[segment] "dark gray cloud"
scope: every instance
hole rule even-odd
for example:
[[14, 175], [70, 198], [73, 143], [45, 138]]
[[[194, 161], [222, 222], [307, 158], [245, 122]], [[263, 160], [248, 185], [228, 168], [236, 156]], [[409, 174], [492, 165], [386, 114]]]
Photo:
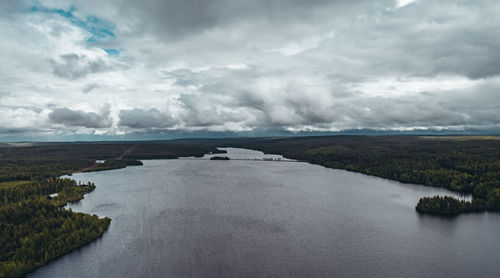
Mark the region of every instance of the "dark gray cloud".
[[[498, 1], [483, 0], [479, 1], [435, 1], [421, 0], [395, 11], [395, 1], [238, 1], [150, 1], [147, 5], [124, 2], [122, 9], [145, 22], [148, 28], [138, 23], [136, 33], [140, 36], [151, 32], [167, 45], [180, 41], [167, 35], [207, 35], [201, 31], [209, 30], [215, 34], [219, 30], [228, 30], [227, 37], [213, 37], [214, 41], [206, 41], [195, 50], [192, 45], [187, 46], [188, 51], [199, 51], [203, 56], [208, 52], [221, 53], [225, 56], [234, 54], [228, 52], [233, 51], [238, 55], [247, 55], [240, 50], [247, 47], [247, 53], [254, 55], [265, 55], [252, 52], [268, 44], [280, 44], [284, 53], [303, 53], [310, 63], [318, 62], [317, 67], [328, 66], [332, 74], [406, 76], [423, 76], [430, 77], [441, 74], [460, 75], [473, 79], [486, 78], [500, 74], [500, 38], [495, 35], [500, 26], [496, 12], [500, 7]], [[334, 38], [312, 44], [312, 51], [306, 52], [307, 46], [300, 45], [305, 36], [305, 45], [311, 44], [307, 36], [333, 31]], [[180, 50], [164, 54], [168, 59], [178, 57]], [[189, 84], [190, 80], [180, 79], [180, 83]], [[271, 57], [278, 63], [283, 63], [275, 57]], [[230, 28], [242, 25], [238, 30]]]
[[[376, 21], [366, 22], [372, 25], [361, 24], [347, 30], [352, 32], [344, 38], [353, 40], [352, 53], [359, 53], [373, 66], [390, 74], [425, 76], [434, 76], [440, 74], [453, 74], [462, 75], [472, 79], [486, 78], [500, 74], [500, 54], [495, 50], [500, 48], [500, 38], [494, 35], [500, 26], [500, 20], [496, 15], [500, 5], [498, 1], [483, 0], [485, 1], [420, 1], [397, 12], [391, 12], [384, 14]], [[372, 49], [378, 52], [367, 51], [359, 51]], [[385, 48], [386, 52], [381, 50]]]
[[4, 0], [0, 2], [0, 13], [4, 16], [11, 16], [12, 14], [13, 13], [26, 8], [28, 4], [23, 2], [25, 1], [9, 0]]
[[88, 94], [95, 89], [96, 89], [100, 87], [100, 85], [96, 83], [92, 83], [85, 85], [85, 86], [82, 91], [84, 92], [82, 93]]
[[120, 119], [118, 125], [120, 126], [134, 128], [165, 128], [172, 127], [175, 123], [172, 117], [163, 113], [158, 110], [154, 108], [149, 110], [137, 109], [125, 110], [121, 110], [119, 114]]
[[85, 112], [81, 110], [73, 110], [66, 108], [58, 108], [53, 110], [48, 116], [51, 123], [57, 124], [61, 124], [68, 127], [100, 128], [109, 128], [112, 124], [112, 120], [109, 116], [110, 112], [109, 105], [105, 105], [100, 114], [92, 112]]
[[257, 125], [256, 120], [260, 113], [260, 112], [251, 107], [237, 106], [233, 106], [230, 104], [235, 102], [231, 99], [219, 94], [206, 95], [200, 94], [184, 94], [178, 99], [185, 111], [181, 116], [186, 125], [192, 127], [202, 127], [206, 128], [217, 127], [221, 127], [225, 125], [231, 125], [235, 127], [242, 126], [247, 127]]
[[82, 78], [88, 75], [105, 71], [112, 69], [103, 60], [98, 58], [93, 60], [84, 55], [80, 55], [73, 53], [65, 54], [60, 56], [58, 60], [49, 60], [53, 68], [53, 74], [59, 77], [69, 79], [77, 79]]
[[[119, 11], [124, 15], [136, 19], [136, 29], [150, 32], [158, 36], [177, 37], [187, 36], [222, 25], [232, 24], [236, 22], [248, 20], [267, 20], [269, 25], [275, 22], [298, 22], [315, 17], [321, 11], [328, 10], [331, 17], [357, 9], [367, 9], [366, 5], [373, 7], [378, 6], [373, 1], [365, 0], [354, 1], [344, 0], [312, 0], [308, 1], [296, 0], [274, 0], [268, 1], [264, 0], [246, 1], [216, 0], [211, 1], [197, 0], [192, 1], [178, 0], [156, 0], [144, 2], [139, 2], [131, 0], [122, 0]], [[386, 3], [395, 3], [391, 0], [385, 0]]]
[[8, 135], [12, 135], [21, 134], [32, 132], [40, 132], [42, 131], [34, 128], [22, 128], [24, 127], [17, 128], [19, 127], [14, 128], [10, 128], [0, 127], [0, 134], [4, 136]]

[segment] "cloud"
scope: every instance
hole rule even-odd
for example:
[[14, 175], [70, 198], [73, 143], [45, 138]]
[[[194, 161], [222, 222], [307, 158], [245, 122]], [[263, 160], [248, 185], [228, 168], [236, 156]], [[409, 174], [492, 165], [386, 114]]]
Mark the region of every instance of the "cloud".
[[10, 0], [5, 0], [0, 2], [0, 14], [5, 15], [10, 15], [10, 14], [19, 10], [25, 8], [25, 3], [20, 2], [22, 1]]
[[47, 111], [33, 107], [5, 106], [0, 106], [0, 112], [2, 115], [2, 119], [0, 122], [0, 134], [15, 134], [31, 132], [42, 132], [47, 130], [48, 126], [46, 125]]
[[109, 116], [110, 112], [110, 108], [109, 105], [105, 105], [102, 110], [100, 114], [93, 112], [85, 112], [81, 110], [73, 110], [66, 108], [58, 108], [53, 110], [48, 116], [51, 123], [56, 124], [60, 124], [67, 127], [73, 127], [96, 128], [108, 128], [112, 126], [112, 121]]
[[[145, 3], [129, 0], [99, 1], [95, 0], [39, 1], [35, 10], [29, 3], [9, 0], [1, 3], [0, 31], [3, 35], [0, 54], [0, 91], [10, 93], [0, 98], [0, 106], [6, 110], [5, 130], [24, 132], [31, 129], [35, 132], [91, 132], [95, 129], [109, 134], [194, 131], [251, 132], [255, 130], [309, 131], [339, 131], [353, 129], [401, 130], [424, 129], [476, 129], [500, 131], [498, 92], [500, 87], [500, 39], [498, 35], [500, 2], [492, 0], [466, 1], [462, 0], [302, 1], [297, 0], [209, 1], [153, 0]], [[102, 103], [109, 103], [108, 111], [94, 111]]]
[[135, 18], [137, 26], [134, 31], [142, 30], [164, 37], [170, 38], [191, 36], [216, 27], [248, 20], [260, 20], [264, 19], [273, 22], [290, 22], [295, 21], [299, 22], [314, 16], [318, 11], [328, 10], [331, 16], [344, 13], [357, 7], [362, 3], [371, 3], [365, 0], [355, 2], [344, 0], [329, 1], [325, 0], [312, 0], [307, 2], [296, 0], [283, 0], [267, 1], [263, 0], [247, 1], [230, 1], [224, 0], [198, 1], [170, 0], [166, 1], [156, 0], [140, 3], [130, 0], [119, 1], [120, 11], [123, 17]]
[[82, 91], [86, 94], [88, 94], [95, 89], [99, 88], [100, 86], [99, 84], [95, 83], [89, 83], [91, 84], [86, 84]]
[[119, 126], [133, 128], [165, 128], [172, 127], [175, 123], [172, 118], [168, 115], [162, 113], [158, 110], [154, 108], [153, 109], [145, 110], [136, 108], [129, 110], [121, 110], [119, 114], [120, 121], [119, 122]]
[[401, 8], [412, 3], [416, 1], [417, 0], [397, 0], [396, 8], [397, 6], [397, 8]]
[[59, 77], [67, 79], [77, 79], [82, 78], [88, 75], [101, 72], [106, 71], [112, 68], [99, 58], [95, 59], [90, 59], [84, 55], [80, 55], [73, 53], [65, 54], [60, 56], [58, 60], [49, 60], [53, 68], [53, 74]]

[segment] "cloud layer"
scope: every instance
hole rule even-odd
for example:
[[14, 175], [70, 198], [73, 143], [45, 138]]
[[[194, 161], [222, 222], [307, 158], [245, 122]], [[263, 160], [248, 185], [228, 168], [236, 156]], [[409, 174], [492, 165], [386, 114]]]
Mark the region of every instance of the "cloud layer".
[[131, 0], [85, 1], [32, 0], [28, 1], [3, 1], [0, 5], [0, 28], [3, 38], [0, 48], [0, 110], [4, 116], [0, 123], [0, 137], [9, 138], [64, 136], [75, 134], [118, 136], [128, 134], [179, 133], [207, 131], [236, 133], [260, 130], [305, 131], [339, 131], [357, 129], [396, 130], [469, 130], [500, 131], [500, 40], [497, 34], [500, 27], [500, 2], [492, 0], [338, 1], [317, 0], [233, 1], [224, 0], [206, 1], [158, 0], [145, 3]]
[[109, 117], [109, 105], [106, 105], [102, 114], [100, 115], [96, 113], [92, 112], [86, 112], [79, 110], [73, 110], [66, 108], [57, 108], [50, 112], [48, 116], [51, 123], [58, 124], [69, 127], [99, 128], [107, 128], [111, 127], [112, 121]]

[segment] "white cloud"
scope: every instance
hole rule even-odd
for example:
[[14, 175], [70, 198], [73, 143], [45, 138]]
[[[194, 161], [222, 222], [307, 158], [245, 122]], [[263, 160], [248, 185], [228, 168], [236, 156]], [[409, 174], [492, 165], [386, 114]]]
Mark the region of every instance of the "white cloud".
[[430, 78], [425, 77], [413, 78], [386, 78], [350, 84], [349, 88], [353, 91], [358, 91], [368, 96], [381, 96], [388, 97], [405, 96], [429, 92], [438, 92], [462, 89], [471, 89], [485, 81], [475, 80], [471, 80], [467, 78], [459, 76], [439, 76]]
[[396, 7], [399, 8], [403, 7], [410, 4], [414, 2], [416, 2], [416, 0], [397, 0], [397, 2]]
[[323, 40], [330, 39], [334, 37], [334, 32], [330, 32], [325, 35], [310, 37], [300, 40], [302, 41], [297, 41], [289, 43], [281, 48], [271, 50], [271, 52], [277, 52], [282, 54], [286, 56], [293, 56], [299, 54], [303, 52], [317, 48]]

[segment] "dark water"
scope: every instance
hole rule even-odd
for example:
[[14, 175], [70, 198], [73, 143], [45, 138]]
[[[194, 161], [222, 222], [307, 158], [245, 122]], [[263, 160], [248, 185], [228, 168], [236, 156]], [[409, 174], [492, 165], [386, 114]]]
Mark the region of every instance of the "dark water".
[[[73, 210], [112, 217], [111, 226], [102, 238], [53, 262], [31, 274], [27, 277], [446, 277], [500, 277], [500, 214], [487, 213], [463, 215], [449, 219], [418, 215], [413, 208], [421, 196], [450, 193], [440, 189], [404, 184], [373, 177], [297, 162], [219, 161], [181, 159], [144, 161], [144, 166], [108, 171], [73, 175], [76, 179], [95, 182], [98, 188], [79, 203], [71, 206]], [[258, 153], [233, 149], [229, 152], [235, 157], [255, 157]]]

